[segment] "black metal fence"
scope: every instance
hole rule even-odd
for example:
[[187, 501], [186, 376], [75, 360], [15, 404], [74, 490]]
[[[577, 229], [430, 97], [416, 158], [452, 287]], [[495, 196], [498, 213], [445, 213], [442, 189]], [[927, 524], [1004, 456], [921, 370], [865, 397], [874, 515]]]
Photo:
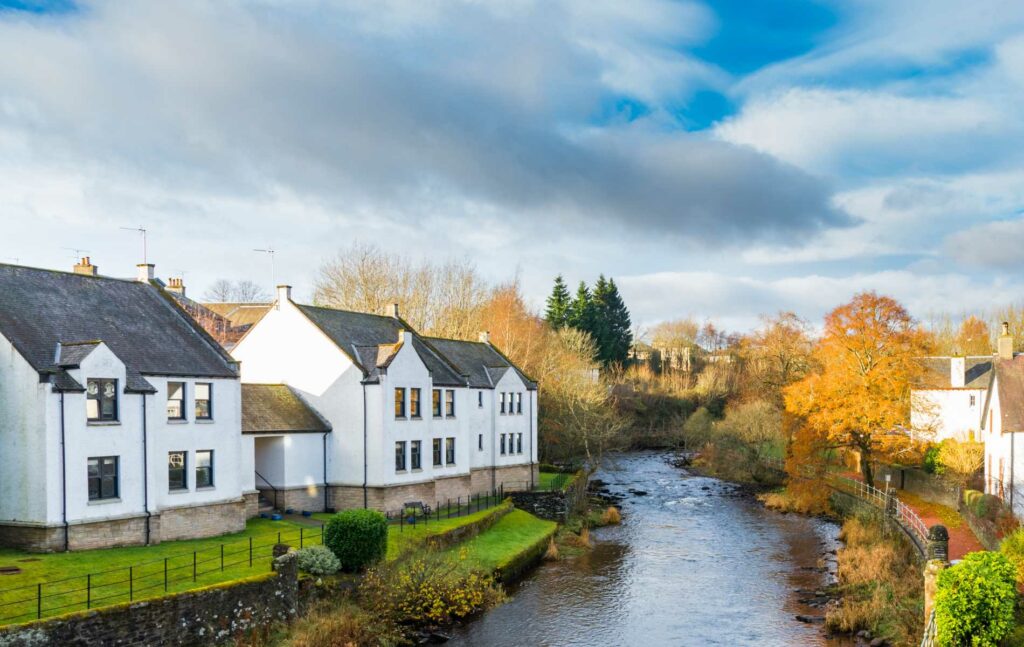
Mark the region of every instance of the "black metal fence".
[[390, 525], [398, 527], [400, 532], [404, 531], [405, 526], [416, 527], [416, 526], [472, 514], [494, 506], [503, 501], [505, 496], [504, 486], [500, 486], [487, 492], [441, 501], [435, 501], [432, 506], [429, 502], [409, 502], [399, 511], [386, 511], [385, 515]]
[[132, 565], [54, 580], [0, 589], [0, 624], [23, 622], [75, 611], [85, 610], [159, 596], [229, 579], [221, 576], [234, 568], [238, 577], [251, 574], [252, 568], [263, 572], [270, 571], [274, 545], [283, 543], [298, 547], [323, 543], [322, 528], [296, 527], [192, 551], [180, 553]]

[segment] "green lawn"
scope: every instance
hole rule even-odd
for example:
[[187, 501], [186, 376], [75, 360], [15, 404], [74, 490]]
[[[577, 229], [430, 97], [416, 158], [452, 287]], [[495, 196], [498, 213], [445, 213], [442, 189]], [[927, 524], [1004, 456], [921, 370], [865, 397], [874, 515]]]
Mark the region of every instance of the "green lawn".
[[489, 572], [498, 570], [515, 560], [523, 552], [554, 532], [557, 526], [555, 522], [542, 520], [524, 511], [514, 510], [505, 516], [489, 530], [462, 544], [449, 550], [451, 554], [465, 558], [467, 564], [471, 567]]
[[[147, 598], [269, 572], [273, 545], [280, 540], [295, 547], [320, 543], [320, 528], [302, 527], [288, 521], [271, 521], [267, 519], [251, 519], [243, 532], [206, 539], [168, 542], [157, 545], [46, 554], [31, 553], [10, 549], [0, 549], [0, 567], [18, 567], [21, 573], [0, 576], [0, 624], [33, 620], [39, 615], [44, 617]], [[37, 608], [41, 582], [42, 606]], [[252, 547], [250, 564], [250, 537]]]
[[421, 545], [427, 537], [445, 532], [480, 520], [491, 514], [499, 507], [510, 507], [509, 502], [500, 504], [465, 516], [448, 519], [443, 518], [425, 523], [419, 522], [415, 526], [405, 525], [401, 527], [397, 526], [390, 526], [388, 537], [388, 560], [393, 560], [404, 553]]
[[576, 475], [572, 473], [550, 472], [540, 472], [539, 477], [538, 489], [546, 491], [557, 490], [563, 490], [575, 479]]

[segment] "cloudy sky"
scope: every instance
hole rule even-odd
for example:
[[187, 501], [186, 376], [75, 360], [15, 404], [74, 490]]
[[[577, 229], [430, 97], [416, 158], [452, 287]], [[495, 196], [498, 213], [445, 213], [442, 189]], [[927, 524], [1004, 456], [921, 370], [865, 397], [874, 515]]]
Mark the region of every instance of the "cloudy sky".
[[721, 1], [606, 0], [144, 1], [0, 0], [0, 261], [69, 269], [77, 249], [86, 251], [107, 275], [131, 275], [142, 256], [139, 235], [120, 228], [145, 226], [158, 275], [181, 275], [194, 294], [218, 278], [250, 278], [271, 285], [270, 262], [253, 248], [277, 248], [277, 277], [308, 298], [318, 264], [353, 242], [372, 243], [422, 259], [468, 258], [493, 281], [518, 275], [530, 299], [539, 307], [554, 275], [592, 282], [600, 272], [616, 277], [638, 323], [689, 315], [741, 330], [755, 324], [759, 313], [789, 308], [813, 320], [860, 289], [893, 294], [921, 318], [1021, 301], [1024, 265], [1024, 2], [991, 0]]

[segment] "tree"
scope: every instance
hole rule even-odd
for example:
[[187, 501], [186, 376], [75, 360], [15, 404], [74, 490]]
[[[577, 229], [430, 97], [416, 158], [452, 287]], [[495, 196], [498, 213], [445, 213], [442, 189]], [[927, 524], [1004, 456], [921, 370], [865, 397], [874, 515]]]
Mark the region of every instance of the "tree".
[[633, 339], [631, 328], [632, 324], [628, 309], [622, 299], [614, 279], [608, 279], [607, 290], [604, 300], [607, 316], [606, 326], [608, 338], [607, 346], [605, 350], [608, 361], [612, 363], [622, 363], [626, 361]]
[[203, 300], [207, 302], [226, 303], [250, 303], [269, 302], [271, 298], [270, 294], [257, 283], [250, 280], [241, 280], [234, 282], [227, 279], [217, 279], [204, 293]]
[[976, 316], [972, 315], [962, 321], [955, 342], [956, 348], [955, 352], [959, 355], [990, 355], [992, 351], [992, 344], [990, 331], [988, 325]]
[[950, 438], [941, 443], [939, 451], [939, 460], [942, 470], [942, 475], [962, 489], [966, 488], [971, 479], [984, 466], [984, 443], [966, 440], [961, 441]]
[[562, 275], [558, 275], [555, 280], [553, 289], [551, 294], [547, 300], [547, 306], [545, 314], [545, 319], [552, 328], [557, 330], [566, 326], [569, 322], [570, 311], [572, 304], [572, 297], [563, 279]]
[[577, 292], [572, 302], [568, 322], [569, 326], [588, 334], [595, 339], [596, 325], [596, 310], [591, 292], [585, 282], [581, 281], [578, 287]]
[[658, 349], [674, 349], [693, 348], [696, 344], [700, 327], [694, 319], [686, 318], [662, 322], [654, 326], [650, 331], [651, 347]]
[[787, 410], [803, 418], [809, 429], [823, 437], [833, 446], [854, 448], [860, 452], [860, 469], [867, 484], [873, 484], [872, 462], [879, 455], [895, 458], [918, 448], [908, 432], [910, 413], [910, 385], [922, 369], [916, 359], [928, 353], [927, 336], [919, 330], [906, 310], [894, 299], [869, 292], [856, 295], [851, 302], [835, 309], [825, 317], [824, 335], [815, 348], [813, 357], [819, 369], [785, 389], [784, 399]]
[[809, 324], [791, 312], [781, 312], [774, 316], [762, 318], [762, 326], [747, 338], [744, 351], [747, 360], [747, 371], [758, 395], [767, 398], [778, 406], [782, 406], [782, 389], [805, 376], [809, 369], [814, 346], [810, 334]]

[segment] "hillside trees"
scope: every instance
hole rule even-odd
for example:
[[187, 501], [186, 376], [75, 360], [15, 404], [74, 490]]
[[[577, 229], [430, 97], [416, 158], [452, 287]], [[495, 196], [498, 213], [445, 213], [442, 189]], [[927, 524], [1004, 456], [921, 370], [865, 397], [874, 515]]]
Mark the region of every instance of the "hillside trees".
[[891, 298], [868, 292], [856, 295], [852, 301], [835, 309], [826, 316], [823, 336], [816, 346], [812, 356], [819, 369], [783, 390], [786, 409], [803, 419], [809, 429], [835, 447], [849, 447], [859, 451], [861, 472], [867, 484], [873, 484], [872, 461], [880, 455], [895, 459], [915, 448], [907, 431], [910, 415], [910, 384], [921, 369], [915, 359], [929, 352], [928, 341], [903, 306]]
[[556, 277], [552, 293], [548, 298], [545, 319], [552, 328], [570, 327], [589, 335], [594, 343], [596, 359], [605, 367], [626, 362], [632, 342], [631, 317], [614, 280], [600, 275], [592, 291], [583, 280], [579, 283], [575, 296], [570, 298], [562, 276]]

